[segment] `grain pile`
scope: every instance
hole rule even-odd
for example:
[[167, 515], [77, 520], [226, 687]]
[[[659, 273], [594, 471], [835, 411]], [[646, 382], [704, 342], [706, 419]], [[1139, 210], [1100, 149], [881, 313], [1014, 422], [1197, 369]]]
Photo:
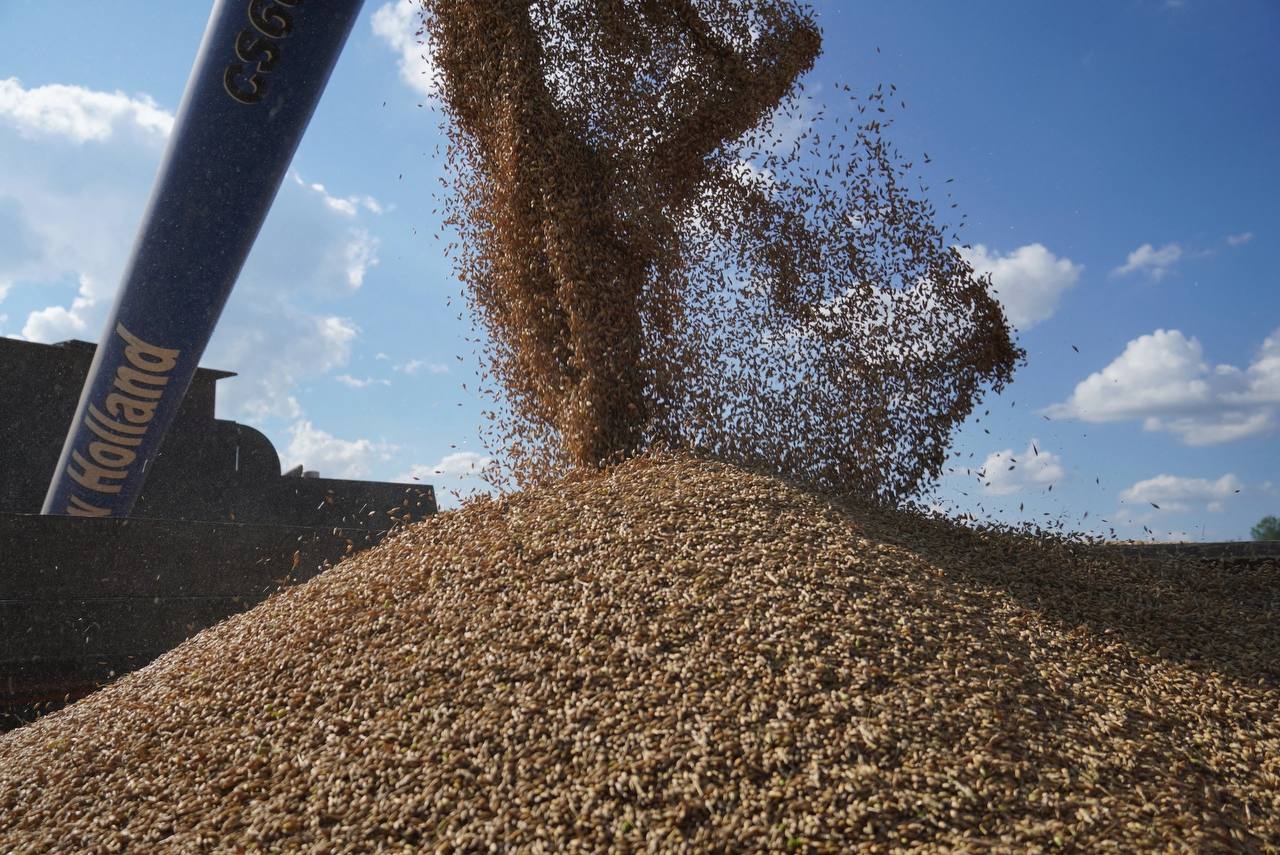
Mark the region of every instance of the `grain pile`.
[[984, 536], [833, 500], [763, 474], [683, 456], [641, 457], [592, 479], [571, 480], [440, 515], [190, 640], [160, 660], [73, 706], [0, 738], [0, 851], [623, 851], [1280, 851], [1280, 638], [1276, 567], [1190, 574], [1170, 565], [1113, 566], [1091, 549]]

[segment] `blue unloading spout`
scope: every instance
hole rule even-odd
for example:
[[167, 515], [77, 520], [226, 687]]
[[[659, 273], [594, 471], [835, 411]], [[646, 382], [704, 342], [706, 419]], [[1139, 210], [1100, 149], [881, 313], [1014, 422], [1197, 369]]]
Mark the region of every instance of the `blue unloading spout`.
[[140, 492], [147, 470], [177, 412], [219, 318], [364, 0], [216, 0], [181, 105], [120, 289], [99, 344], [41, 513], [99, 517], [128, 516]]

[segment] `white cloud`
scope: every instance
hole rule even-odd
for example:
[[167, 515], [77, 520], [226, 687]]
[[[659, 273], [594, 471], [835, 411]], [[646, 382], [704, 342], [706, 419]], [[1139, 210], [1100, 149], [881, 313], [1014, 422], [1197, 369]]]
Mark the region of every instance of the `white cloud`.
[[1168, 430], [1189, 445], [1218, 444], [1264, 433], [1280, 425], [1276, 412], [1280, 402], [1280, 327], [1266, 338], [1247, 369], [1224, 364], [1211, 366], [1205, 361], [1201, 342], [1176, 330], [1159, 330], [1130, 341], [1120, 356], [1078, 384], [1067, 401], [1047, 408], [1048, 415], [1098, 423], [1141, 418], [1146, 431]]
[[375, 198], [369, 195], [354, 194], [343, 197], [334, 196], [330, 194], [323, 183], [305, 181], [297, 171], [292, 171], [290, 175], [296, 185], [310, 190], [318, 194], [326, 207], [330, 210], [348, 217], [355, 217], [361, 209], [377, 214], [382, 214], [385, 210], [384, 206]]
[[445, 456], [430, 469], [433, 474], [461, 478], [478, 476], [483, 467], [490, 462], [490, 458], [475, 452], [464, 451], [450, 454]]
[[1201, 478], [1187, 478], [1166, 474], [1161, 474], [1153, 478], [1140, 481], [1123, 490], [1118, 496], [1126, 502], [1159, 505], [1154, 509], [1164, 512], [1185, 512], [1202, 507], [1210, 512], [1221, 512], [1227, 499], [1242, 489], [1242, 483], [1232, 474], [1226, 474], [1214, 481]]
[[131, 97], [60, 84], [24, 89], [15, 78], [0, 80], [0, 163], [22, 163], [22, 169], [0, 169], [0, 300], [17, 283], [65, 288], [68, 282], [79, 283], [73, 300], [32, 311], [24, 324], [26, 338], [53, 342], [73, 335], [94, 338], [113, 297], [173, 118], [146, 96]]
[[1201, 417], [1187, 417], [1163, 420], [1155, 418], [1144, 420], [1144, 429], [1152, 431], [1167, 430], [1179, 436], [1186, 445], [1203, 446], [1221, 444], [1264, 433], [1274, 429], [1277, 424], [1274, 411], [1267, 409], [1255, 411], [1236, 411], [1222, 412]]
[[1069, 401], [1052, 414], [1075, 417], [1090, 421], [1105, 421], [1138, 418], [1155, 413], [1164, 414], [1192, 408], [1199, 409], [1210, 403], [1213, 397], [1209, 368], [1204, 361], [1202, 347], [1196, 338], [1188, 338], [1179, 331], [1161, 329], [1128, 342], [1121, 355], [1103, 369], [1078, 384]]
[[54, 343], [88, 335], [95, 338], [96, 330], [91, 332], [85, 315], [96, 303], [92, 281], [86, 276], [82, 275], [80, 288], [70, 307], [52, 306], [33, 311], [29, 314], [22, 331], [22, 337], [32, 342]]
[[40, 274], [45, 264], [39, 249], [40, 239], [27, 222], [27, 216], [23, 206], [17, 198], [4, 196], [0, 186], [0, 303], [5, 300], [10, 289], [17, 282]]
[[344, 362], [349, 346], [358, 335], [358, 329], [349, 320], [338, 317], [327, 317], [318, 319], [318, 327], [321, 339], [327, 344], [333, 347], [345, 349], [343, 358]]
[[1037, 438], [1032, 438], [1024, 452], [1015, 454], [1012, 449], [1005, 449], [988, 455], [979, 471], [982, 476], [984, 491], [994, 495], [1010, 495], [1030, 488], [1046, 486], [1061, 481], [1066, 475], [1060, 456], [1047, 451]]
[[366, 230], [360, 229], [351, 231], [344, 251], [347, 282], [353, 291], [360, 288], [368, 269], [379, 264], [377, 251], [380, 241]]
[[475, 452], [461, 451], [446, 455], [434, 464], [427, 465], [417, 464], [404, 473], [396, 477], [394, 481], [427, 484], [434, 486], [438, 503], [441, 508], [455, 507], [460, 499], [472, 494], [490, 490], [481, 477], [483, 470], [491, 461], [490, 457]]
[[345, 199], [331, 196], [326, 193], [322, 184], [311, 184], [311, 188], [318, 191], [321, 195], [326, 206], [339, 213], [349, 216], [355, 216], [358, 210], [357, 203], [349, 199]]
[[168, 137], [175, 119], [148, 95], [128, 96], [119, 91], [109, 93], [72, 85], [55, 84], [25, 89], [17, 78], [0, 79], [0, 120], [14, 127], [25, 137], [56, 136], [78, 143], [107, 141], [123, 126], [131, 125], [159, 138]]
[[425, 370], [432, 374], [444, 374], [449, 372], [448, 365], [441, 363], [429, 362], [418, 359], [411, 359], [403, 363], [393, 366], [395, 371], [401, 372], [408, 375], [415, 375]]
[[382, 378], [358, 378], [345, 373], [334, 376], [334, 379], [338, 382], [351, 388], [365, 388], [372, 385], [379, 385], [390, 386], [392, 381]]
[[374, 14], [372, 20], [372, 31], [398, 54], [398, 66], [402, 80], [416, 91], [427, 96], [435, 94], [435, 69], [430, 57], [428, 47], [424, 42], [425, 35], [420, 33], [421, 23], [418, 3], [413, 0], [393, 0], [380, 7]]
[[1067, 259], [1057, 257], [1040, 243], [1033, 243], [1019, 248], [1006, 255], [1001, 255], [980, 244], [970, 249], [960, 249], [961, 255], [979, 274], [990, 273], [992, 281], [992, 289], [1004, 308], [1009, 321], [1015, 327], [1023, 331], [1048, 318], [1056, 311], [1061, 295], [1078, 281], [1083, 267]]
[[294, 392], [304, 380], [324, 375], [348, 364], [359, 330], [350, 320], [336, 316], [315, 316], [284, 303], [242, 303], [236, 323], [219, 327], [205, 363], [211, 366], [238, 372], [241, 376], [219, 383], [218, 404], [220, 417], [234, 417], [257, 423], [269, 418], [297, 419], [301, 413]]
[[30, 313], [23, 327], [22, 337], [30, 341], [46, 343], [53, 343], [73, 338], [82, 337], [88, 327], [81, 314], [80, 310], [84, 307], [82, 298], [76, 298], [70, 310], [61, 306], [50, 306]]
[[[324, 267], [341, 270], [347, 286], [351, 291], [359, 289], [369, 268], [378, 265], [380, 261], [377, 252], [381, 241], [364, 228], [351, 227], [340, 241], [330, 242], [325, 254]], [[322, 183], [305, 181], [296, 170], [289, 174], [295, 185], [318, 195], [325, 209], [347, 219], [354, 219], [362, 210], [375, 214], [382, 214], [386, 208], [372, 196], [355, 194], [342, 197], [332, 196]]]
[[1242, 396], [1242, 400], [1263, 405], [1280, 403], [1280, 326], [1266, 338], [1254, 357], [1246, 372], [1248, 387]]
[[1226, 242], [1232, 246], [1239, 246], [1249, 242], [1254, 238], [1254, 233], [1249, 231], [1238, 234], [1230, 234], [1226, 236]]
[[1154, 248], [1152, 244], [1146, 243], [1129, 253], [1125, 264], [1114, 269], [1113, 274], [1121, 276], [1136, 272], [1144, 274], [1154, 281], [1159, 281], [1169, 273], [1176, 262], [1182, 257], [1183, 250], [1177, 243], [1170, 243], [1158, 249]]
[[390, 444], [374, 442], [368, 439], [345, 440], [336, 437], [314, 426], [311, 421], [303, 419], [294, 423], [289, 430], [291, 438], [285, 451], [283, 465], [286, 470], [301, 464], [308, 470], [317, 470], [322, 477], [366, 478], [375, 462], [389, 460], [396, 447]]

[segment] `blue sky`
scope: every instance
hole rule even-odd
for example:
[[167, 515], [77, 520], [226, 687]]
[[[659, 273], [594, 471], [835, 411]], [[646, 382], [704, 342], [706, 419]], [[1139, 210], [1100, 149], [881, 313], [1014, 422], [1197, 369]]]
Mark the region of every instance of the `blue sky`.
[[[1077, 4], [828, 2], [816, 3], [826, 52], [806, 85], [819, 101], [836, 81], [866, 91], [892, 81], [907, 104], [890, 134], [905, 155], [929, 152], [931, 179], [955, 178], [948, 187], [969, 217], [963, 234], [974, 266], [990, 272], [1030, 358], [1010, 388], [985, 403], [957, 436], [955, 474], [943, 479], [931, 500], [948, 509], [1009, 520], [1063, 518], [1069, 526], [1132, 537], [1241, 539], [1263, 514], [1280, 514], [1280, 219], [1279, 150], [1280, 6], [1266, 0], [1120, 0]], [[286, 466], [299, 462], [336, 477], [423, 479], [447, 491], [474, 487], [471, 465], [483, 462], [471, 335], [439, 234], [439, 116], [429, 107], [408, 4], [368, 0], [203, 363], [241, 373], [220, 385], [219, 415], [257, 425], [273, 439]], [[208, 13], [203, 3], [0, 1], [0, 334], [44, 341], [99, 337]]]

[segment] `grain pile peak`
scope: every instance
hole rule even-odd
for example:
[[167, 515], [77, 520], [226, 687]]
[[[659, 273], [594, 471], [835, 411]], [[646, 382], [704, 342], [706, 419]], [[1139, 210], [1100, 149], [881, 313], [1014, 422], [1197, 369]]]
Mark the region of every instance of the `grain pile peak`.
[[769, 475], [682, 455], [638, 457], [595, 477], [568, 480], [439, 515], [197, 636], [143, 670], [0, 739], [0, 852], [390, 851], [665, 852], [696, 851], [1198, 851], [1276, 852], [1280, 836], [1280, 632], [1274, 611], [1280, 576], [1271, 568], [1186, 570], [1162, 563], [1118, 567], [1095, 548], [992, 536], [829, 498]]
[[492, 481], [528, 487], [573, 467], [591, 469], [655, 446], [698, 449], [729, 461], [761, 465], [806, 483], [894, 501], [912, 497], [940, 471], [951, 433], [988, 389], [1002, 389], [1022, 356], [989, 285], [961, 258], [919, 179], [886, 138], [896, 93], [883, 86], [859, 96], [848, 86], [829, 89], [843, 101], [823, 107], [805, 96], [801, 82], [821, 52], [821, 35], [810, 9], [789, 0], [423, 0], [424, 30], [447, 120], [448, 155], [455, 184], [448, 217], [460, 237], [450, 252], [483, 336], [485, 387], [495, 404], [486, 439], [498, 451]]

